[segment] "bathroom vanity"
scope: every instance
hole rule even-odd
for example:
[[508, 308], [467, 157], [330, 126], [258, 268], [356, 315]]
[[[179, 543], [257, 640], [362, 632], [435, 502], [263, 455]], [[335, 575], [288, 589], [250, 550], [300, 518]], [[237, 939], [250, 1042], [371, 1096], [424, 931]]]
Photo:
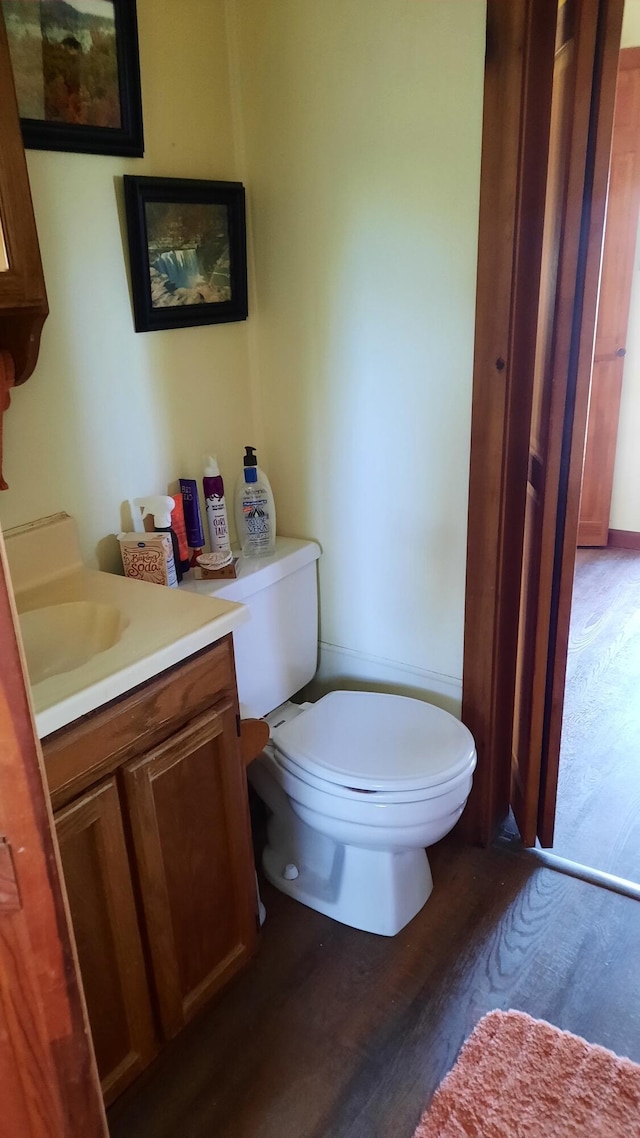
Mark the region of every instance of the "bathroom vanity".
[[256, 901], [245, 775], [238, 744], [239, 730], [232, 644], [230, 636], [114, 702], [44, 740], [43, 749], [84, 989], [105, 1101], [109, 1103], [141, 1072], [161, 1047], [249, 960], [257, 945]]
[[59, 515], [7, 534], [7, 547], [31, 685], [36, 727], [40, 736], [85, 996], [105, 1102], [109, 1103], [145, 1068], [162, 1047], [249, 960], [257, 945], [257, 899], [231, 630], [248, 617], [242, 606], [86, 569], [81, 562], [73, 519]]

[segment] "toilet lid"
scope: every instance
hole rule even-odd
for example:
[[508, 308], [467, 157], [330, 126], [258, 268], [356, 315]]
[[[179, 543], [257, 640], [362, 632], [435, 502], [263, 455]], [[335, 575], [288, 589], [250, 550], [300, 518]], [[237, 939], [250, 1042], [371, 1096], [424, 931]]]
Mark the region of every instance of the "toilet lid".
[[298, 766], [329, 782], [362, 790], [410, 790], [434, 786], [453, 778], [464, 771], [475, 758], [475, 747], [472, 735], [462, 723], [441, 709], [417, 699], [387, 694], [353, 691], [337, 691], [326, 695], [302, 714], [272, 731], [272, 739], [278, 751]]

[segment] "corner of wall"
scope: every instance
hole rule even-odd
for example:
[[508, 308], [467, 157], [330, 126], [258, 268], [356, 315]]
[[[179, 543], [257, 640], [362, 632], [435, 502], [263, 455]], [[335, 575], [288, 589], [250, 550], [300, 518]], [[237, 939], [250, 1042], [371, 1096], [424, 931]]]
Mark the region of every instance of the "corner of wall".
[[257, 327], [259, 316], [259, 307], [256, 283], [257, 279], [255, 257], [253, 195], [247, 158], [245, 121], [241, 80], [241, 69], [237, 9], [237, 0], [224, 0], [228, 76], [231, 106], [233, 143], [239, 177], [245, 186], [247, 218], [247, 255], [249, 302], [249, 314], [247, 326], [248, 359], [249, 363], [249, 388], [251, 395], [250, 433], [252, 442], [247, 445], [255, 445], [259, 453], [262, 467], [267, 467], [269, 458], [264, 428], [263, 400], [263, 387], [258, 346]]

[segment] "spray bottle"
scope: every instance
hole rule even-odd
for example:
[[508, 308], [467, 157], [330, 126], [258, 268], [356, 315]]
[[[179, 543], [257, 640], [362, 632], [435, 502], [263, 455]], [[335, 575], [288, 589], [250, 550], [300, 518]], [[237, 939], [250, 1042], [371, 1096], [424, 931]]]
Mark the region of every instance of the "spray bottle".
[[154, 532], [166, 532], [170, 534], [171, 538], [175, 571], [178, 582], [182, 581], [182, 573], [178, 539], [171, 525], [171, 515], [176, 503], [171, 496], [153, 495], [146, 498], [135, 498], [132, 503], [132, 519], [135, 531], [144, 530], [144, 524], [140, 525], [140, 519], [144, 520], [148, 516], [152, 516], [154, 523]]

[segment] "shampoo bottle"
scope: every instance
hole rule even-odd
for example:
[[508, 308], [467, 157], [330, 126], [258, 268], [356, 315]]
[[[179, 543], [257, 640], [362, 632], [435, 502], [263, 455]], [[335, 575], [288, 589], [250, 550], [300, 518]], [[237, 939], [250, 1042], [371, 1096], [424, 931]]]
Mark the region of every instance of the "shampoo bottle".
[[254, 447], [245, 447], [243, 482], [236, 494], [237, 517], [239, 522], [239, 535], [243, 556], [248, 557], [267, 556], [275, 552], [275, 506], [272, 491], [268, 480], [258, 467]]
[[226, 504], [224, 493], [224, 485], [215, 457], [209, 457], [204, 473], [203, 486], [206, 505], [206, 512], [211, 548], [212, 553], [230, 553], [231, 549]]

